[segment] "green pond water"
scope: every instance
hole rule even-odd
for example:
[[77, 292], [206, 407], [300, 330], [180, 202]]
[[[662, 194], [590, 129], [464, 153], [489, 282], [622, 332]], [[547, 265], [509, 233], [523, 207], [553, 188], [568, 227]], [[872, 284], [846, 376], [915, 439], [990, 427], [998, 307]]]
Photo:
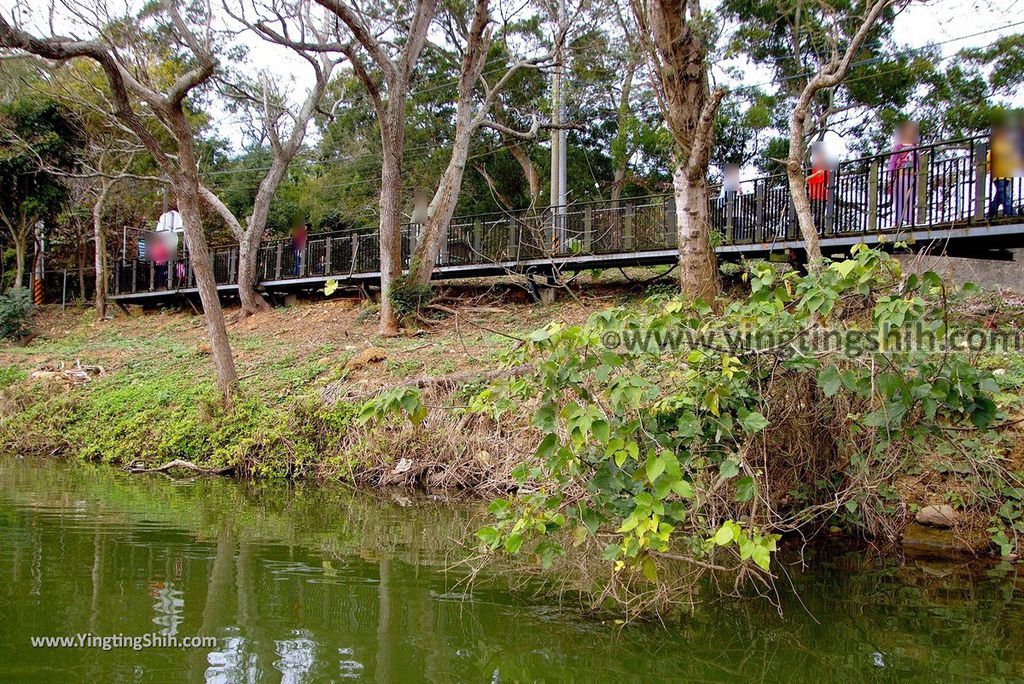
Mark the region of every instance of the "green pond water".
[[[979, 572], [936, 562], [908, 561], [903, 565], [867, 560], [863, 552], [791, 569], [780, 611], [763, 599], [722, 600], [700, 605], [694, 615], [665, 625], [620, 625], [583, 616], [571, 606], [511, 589], [513, 581], [498, 574], [468, 588], [452, 566], [451, 538], [464, 538], [479, 522], [478, 508], [325, 488], [257, 485], [210, 479], [176, 482], [157, 476], [128, 476], [106, 467], [32, 462], [5, 457], [0, 462], [0, 682], [321, 682], [351, 680], [383, 682], [652, 682], [656, 681], [801, 682], [913, 681], [917, 682], [1024, 681], [1024, 583], [1010, 565]], [[216, 644], [200, 648], [33, 648], [31, 637], [79, 635], [215, 636]]]

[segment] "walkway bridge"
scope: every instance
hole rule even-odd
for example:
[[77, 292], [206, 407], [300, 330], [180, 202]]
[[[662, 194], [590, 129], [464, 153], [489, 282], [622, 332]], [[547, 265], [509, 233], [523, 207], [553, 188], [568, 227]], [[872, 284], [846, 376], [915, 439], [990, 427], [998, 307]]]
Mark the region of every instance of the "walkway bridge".
[[[826, 198], [812, 203], [824, 254], [846, 253], [852, 244], [906, 241], [915, 249], [930, 249], [933, 253], [994, 259], [1012, 259], [1011, 248], [1024, 246], [1024, 219], [1011, 217], [986, 218], [993, 191], [986, 164], [988, 139], [980, 137], [920, 146], [919, 164], [902, 224], [897, 223], [889, 188], [889, 153], [842, 162], [830, 175]], [[677, 261], [674, 197], [663, 195], [624, 199], [615, 204], [608, 201], [580, 203], [538, 211], [507, 212], [454, 218], [435, 270], [435, 280], [523, 273], [540, 275], [598, 268], [672, 264]], [[302, 252], [295, 254], [288, 239], [269, 240], [260, 247], [258, 258], [258, 288], [269, 293], [320, 289], [329, 278], [344, 286], [364, 286], [380, 283], [378, 233], [352, 230], [310, 235]], [[742, 182], [739, 192], [725, 193], [713, 186], [710, 204], [712, 227], [721, 236], [715, 249], [723, 260], [783, 254], [803, 247], [785, 176], [771, 176]], [[116, 261], [107, 284], [111, 299], [120, 303], [156, 303], [198, 293], [187, 253], [167, 269], [140, 258]], [[219, 290], [227, 298], [237, 291], [237, 246], [210, 250]], [[416, 226], [405, 225], [402, 236], [403, 263], [407, 265], [416, 240]], [[1013, 179], [1017, 215], [1023, 212], [1024, 179]]]

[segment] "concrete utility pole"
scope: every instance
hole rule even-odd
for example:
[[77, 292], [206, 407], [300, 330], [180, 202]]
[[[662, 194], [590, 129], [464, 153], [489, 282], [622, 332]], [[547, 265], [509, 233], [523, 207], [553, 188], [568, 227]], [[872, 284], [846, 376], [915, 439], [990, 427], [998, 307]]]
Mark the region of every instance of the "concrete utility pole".
[[552, 210], [552, 249], [558, 251], [564, 249], [566, 238], [565, 232], [566, 178], [566, 162], [567, 138], [565, 130], [558, 128], [562, 123], [564, 116], [564, 103], [562, 91], [563, 59], [562, 43], [566, 9], [565, 0], [559, 0], [556, 39], [556, 66], [552, 73], [552, 122], [554, 126], [551, 141], [551, 159], [550, 198]]
[[43, 221], [38, 221], [35, 225], [35, 248], [36, 252], [32, 287], [34, 304], [38, 306], [43, 304], [45, 299], [44, 284], [45, 262], [44, 264], [46, 247], [45, 236], [45, 225]]

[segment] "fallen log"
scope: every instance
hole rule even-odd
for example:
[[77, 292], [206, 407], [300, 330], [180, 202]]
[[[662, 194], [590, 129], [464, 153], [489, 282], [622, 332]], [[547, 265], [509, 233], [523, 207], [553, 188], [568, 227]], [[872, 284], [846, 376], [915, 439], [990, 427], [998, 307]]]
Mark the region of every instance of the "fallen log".
[[227, 475], [234, 471], [234, 466], [228, 466], [217, 468], [205, 468], [188, 461], [180, 459], [175, 459], [160, 466], [152, 467], [146, 467], [134, 461], [126, 466], [125, 470], [132, 473], [164, 473], [175, 468], [179, 468], [189, 470], [204, 475]]

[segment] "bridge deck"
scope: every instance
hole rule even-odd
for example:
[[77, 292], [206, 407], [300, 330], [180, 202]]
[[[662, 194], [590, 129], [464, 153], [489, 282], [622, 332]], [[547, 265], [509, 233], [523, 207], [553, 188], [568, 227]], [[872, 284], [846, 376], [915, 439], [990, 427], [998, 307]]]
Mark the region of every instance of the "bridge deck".
[[[845, 252], [852, 244], [904, 241], [939, 252], [981, 255], [1024, 245], [1024, 221], [1013, 217], [987, 219], [992, 186], [986, 168], [987, 140], [976, 138], [919, 147], [919, 172], [898, 178], [888, 167], [889, 154], [844, 162], [830, 174], [825, 198], [811, 203], [825, 253]], [[611, 202], [583, 203], [536, 212], [505, 213], [453, 218], [434, 274], [438, 280], [533, 272], [539, 274], [621, 266], [671, 264], [677, 260], [674, 202], [672, 196], [650, 196]], [[310, 236], [304, 248], [296, 253], [287, 240], [270, 240], [260, 247], [257, 263], [260, 289], [284, 292], [322, 287], [329, 278], [344, 284], [370, 284], [380, 281], [377, 233], [351, 230]], [[720, 193], [715, 188], [709, 205], [712, 227], [721, 237], [716, 250], [723, 259], [760, 256], [803, 247], [785, 179], [775, 176], [744, 182], [738, 192]], [[197, 292], [188, 255], [168, 266], [136, 259], [116, 262], [107, 287], [111, 299], [124, 303], [153, 303]], [[219, 291], [227, 297], [237, 290], [237, 248], [227, 247], [211, 250]], [[418, 233], [415, 226], [406, 225], [402, 233], [403, 264], [407, 265]], [[899, 184], [905, 188], [900, 208], [887, 188]], [[1022, 179], [1018, 178], [1013, 198], [1021, 198]], [[903, 220], [897, 223], [897, 210], [902, 208]]]

